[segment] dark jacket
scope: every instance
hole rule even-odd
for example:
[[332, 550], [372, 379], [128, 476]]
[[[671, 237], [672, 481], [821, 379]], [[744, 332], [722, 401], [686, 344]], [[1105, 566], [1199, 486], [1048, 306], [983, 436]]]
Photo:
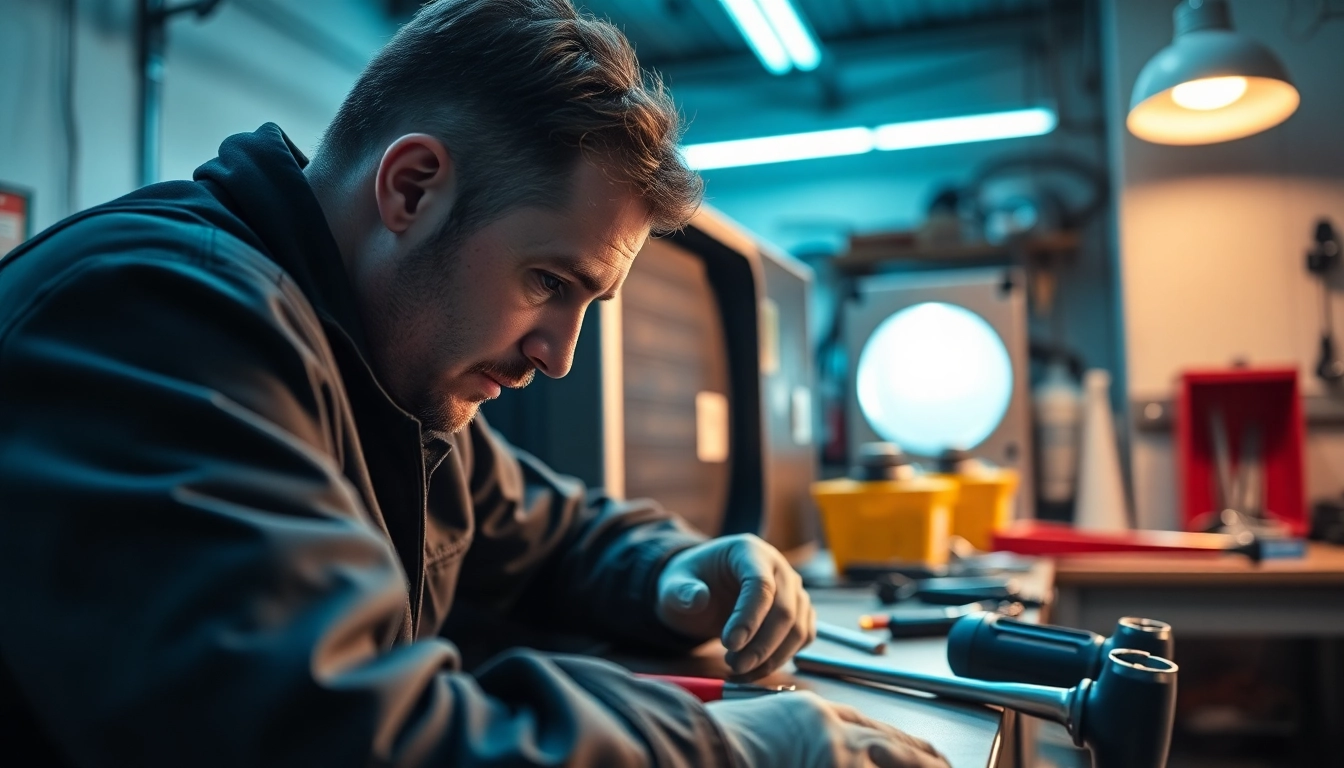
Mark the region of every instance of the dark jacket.
[[658, 573], [669, 555], [699, 541], [660, 509], [604, 499], [511, 449], [480, 421], [457, 435], [428, 435], [386, 396], [365, 362], [360, 322], [334, 240], [301, 170], [306, 161], [276, 126], [229, 138], [193, 180], [154, 185], [61, 222], [0, 262], [0, 759], [28, 755], [37, 764], [94, 766], [643, 765], [707, 766], [728, 763], [721, 736], [698, 701], [597, 660], [511, 650], [468, 676], [441, 630], [455, 603], [481, 616], [526, 616], [549, 625], [664, 646], [688, 644], [658, 624], [653, 607]]

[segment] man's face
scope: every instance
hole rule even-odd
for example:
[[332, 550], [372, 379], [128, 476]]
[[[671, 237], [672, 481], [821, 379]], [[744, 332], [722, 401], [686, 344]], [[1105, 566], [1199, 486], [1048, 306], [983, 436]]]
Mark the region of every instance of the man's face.
[[395, 401], [418, 417], [426, 428], [455, 432], [467, 426], [483, 401], [499, 396], [502, 387], [524, 387], [538, 370], [554, 379], [568, 374], [584, 313], [593, 301], [614, 297], [649, 233], [647, 208], [631, 186], [610, 180], [590, 162], [580, 162], [573, 178], [568, 201], [558, 209], [518, 208], [466, 235], [453, 245], [428, 237], [391, 264], [389, 277], [361, 290], [374, 367]]

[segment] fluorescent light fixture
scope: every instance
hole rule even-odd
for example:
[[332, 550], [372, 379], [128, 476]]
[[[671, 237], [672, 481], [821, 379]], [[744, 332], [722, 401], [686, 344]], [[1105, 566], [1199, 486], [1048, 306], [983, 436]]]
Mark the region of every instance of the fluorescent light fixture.
[[871, 151], [874, 147], [872, 130], [864, 127], [850, 128], [689, 145], [681, 150], [692, 169], [700, 170], [859, 154]]
[[802, 71], [811, 71], [819, 65], [821, 60], [821, 52], [820, 47], [807, 28], [790, 0], [758, 0], [762, 9], [795, 67]]
[[881, 150], [895, 150], [1040, 135], [1051, 132], [1056, 126], [1057, 119], [1053, 111], [1041, 108], [888, 124], [876, 128], [875, 146]]
[[789, 71], [792, 65], [790, 57], [756, 0], [720, 0], [744, 38], [765, 67], [772, 74], [781, 75]]
[[958, 117], [888, 124], [876, 128], [858, 127], [687, 145], [681, 150], [691, 168], [702, 170], [861, 154], [875, 150], [893, 150], [1042, 135], [1050, 132], [1058, 125], [1054, 111], [1044, 108], [1026, 109]]
[[777, 75], [785, 74], [793, 67], [803, 71], [813, 70], [819, 65], [822, 57], [820, 46], [790, 0], [719, 0], [722, 4], [746, 41], [768, 71]]

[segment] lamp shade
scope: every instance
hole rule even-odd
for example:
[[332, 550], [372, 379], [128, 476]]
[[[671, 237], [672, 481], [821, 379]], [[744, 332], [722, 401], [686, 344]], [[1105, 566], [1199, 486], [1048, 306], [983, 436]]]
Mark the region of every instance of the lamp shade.
[[1233, 31], [1225, 0], [1185, 0], [1174, 11], [1176, 33], [1173, 42], [1148, 61], [1135, 82], [1126, 126], [1135, 136], [1156, 143], [1178, 145], [1206, 144], [1232, 140], [1258, 133], [1286, 120], [1297, 108], [1300, 96], [1279, 59], [1265, 47]]

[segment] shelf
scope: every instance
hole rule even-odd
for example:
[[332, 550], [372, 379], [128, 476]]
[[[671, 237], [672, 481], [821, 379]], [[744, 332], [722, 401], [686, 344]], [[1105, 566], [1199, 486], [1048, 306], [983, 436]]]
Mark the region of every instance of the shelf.
[[833, 259], [834, 268], [845, 275], [867, 275], [884, 264], [913, 263], [931, 266], [962, 267], [1004, 264], [1050, 265], [1077, 250], [1080, 238], [1076, 232], [1059, 232], [1037, 238], [999, 245], [984, 242], [937, 246], [920, 245], [912, 233], [903, 233], [857, 236], [851, 238], [849, 252]]
[[[1169, 432], [1173, 427], [1177, 411], [1174, 399], [1157, 397], [1159, 398], [1135, 398], [1130, 401], [1130, 410], [1135, 428], [1140, 432], [1153, 433]], [[1304, 421], [1307, 426], [1344, 427], [1344, 399], [1327, 395], [1302, 395], [1302, 400]]]

